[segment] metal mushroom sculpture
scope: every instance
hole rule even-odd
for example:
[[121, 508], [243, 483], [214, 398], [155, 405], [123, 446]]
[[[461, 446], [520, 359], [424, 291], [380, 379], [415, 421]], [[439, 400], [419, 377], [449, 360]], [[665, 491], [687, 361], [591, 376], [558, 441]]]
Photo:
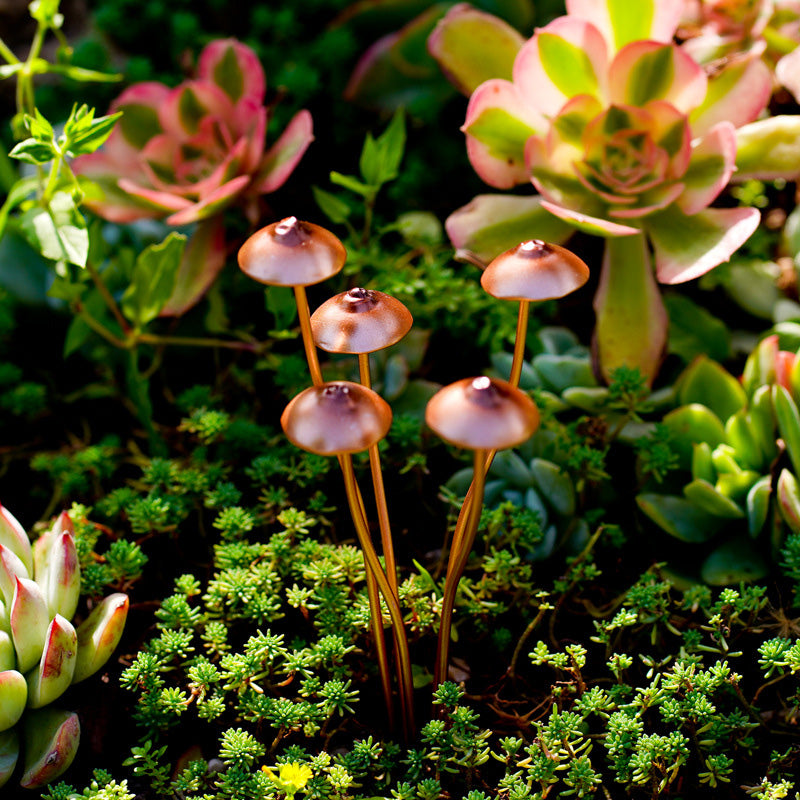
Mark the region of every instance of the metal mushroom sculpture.
[[433, 431], [451, 444], [474, 451], [473, 496], [465, 498], [462, 514], [466, 508], [467, 524], [457, 529], [452, 542], [444, 590], [434, 680], [434, 687], [446, 680], [451, 621], [456, 591], [475, 538], [482, 508], [488, 452], [519, 445], [532, 436], [539, 424], [539, 413], [533, 401], [524, 393], [507, 382], [483, 376], [458, 381], [440, 390], [429, 402], [426, 409], [426, 422]]

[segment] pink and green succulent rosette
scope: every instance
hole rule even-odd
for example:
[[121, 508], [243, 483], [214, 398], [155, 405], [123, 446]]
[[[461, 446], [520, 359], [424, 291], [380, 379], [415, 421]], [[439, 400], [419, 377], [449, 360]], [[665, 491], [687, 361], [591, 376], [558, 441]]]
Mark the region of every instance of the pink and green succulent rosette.
[[796, 100], [800, 101], [800, 6], [800, 0], [686, 0], [678, 34], [687, 52], [701, 64], [713, 65], [723, 59], [736, 58], [743, 52], [755, 52], [773, 72], [775, 85], [788, 89]]
[[173, 88], [152, 81], [131, 85], [112, 103], [112, 111], [123, 111], [123, 116], [101, 151], [76, 159], [75, 170], [99, 186], [99, 195], [87, 197], [87, 205], [102, 218], [122, 224], [146, 218], [163, 218], [168, 224], [177, 226], [198, 223], [182, 262], [175, 291], [163, 313], [179, 315], [197, 302], [224, 266], [226, 246], [221, 212], [233, 204], [240, 206], [254, 224], [259, 219], [259, 198], [283, 186], [313, 139], [311, 114], [304, 109], [296, 114], [276, 141], [267, 149], [265, 140], [271, 110], [264, 105], [266, 82], [264, 72], [253, 50], [234, 39], [212, 41], [200, 54], [196, 76]]
[[[771, 72], [756, 54], [746, 54], [710, 75], [673, 40], [683, 9], [681, 0], [641, 0], [633, 14], [627, 0], [567, 0], [568, 13], [539, 30], [519, 48], [510, 75], [486, 80], [471, 93], [464, 126], [469, 160], [480, 177], [493, 188], [508, 189], [530, 181], [538, 192], [536, 196], [481, 195], [449, 217], [446, 228], [455, 246], [486, 260], [527, 237], [562, 242], [575, 228], [607, 238], [595, 307], [597, 320], [595, 344], [604, 376], [622, 364], [637, 367], [652, 381], [666, 345], [667, 319], [657, 283], [675, 284], [697, 278], [727, 259], [751, 236], [760, 222], [757, 209], [710, 207], [732, 178], [791, 176], [800, 172], [800, 118], [780, 117], [755, 122], [771, 98]], [[452, 48], [442, 59], [451, 72], [457, 72], [466, 54]], [[436, 51], [436, 31], [430, 45]]]

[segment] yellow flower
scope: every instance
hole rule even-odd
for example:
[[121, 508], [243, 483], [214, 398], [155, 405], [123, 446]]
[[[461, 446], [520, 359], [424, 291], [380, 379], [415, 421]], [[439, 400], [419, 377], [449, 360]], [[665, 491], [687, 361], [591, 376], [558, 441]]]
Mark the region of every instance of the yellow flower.
[[292, 762], [292, 763], [280, 765], [278, 775], [276, 776], [273, 769], [265, 766], [261, 770], [265, 772], [279, 790], [285, 793], [287, 797], [292, 798], [296, 792], [302, 789], [313, 776], [313, 772], [309, 766], [298, 762]]

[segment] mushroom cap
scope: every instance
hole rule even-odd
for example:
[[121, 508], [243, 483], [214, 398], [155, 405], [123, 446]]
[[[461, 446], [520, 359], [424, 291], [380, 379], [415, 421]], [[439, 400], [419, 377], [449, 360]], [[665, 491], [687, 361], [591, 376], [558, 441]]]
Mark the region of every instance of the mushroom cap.
[[341, 241], [332, 233], [319, 225], [299, 220], [295, 217], [288, 217], [261, 229], [249, 237], [240, 249], [238, 255], [239, 266], [248, 276], [262, 283], [281, 286], [306, 286], [323, 281], [341, 270], [346, 260], [346, 251]]
[[501, 299], [539, 301], [560, 298], [579, 288], [588, 280], [589, 270], [586, 264], [572, 252], [563, 247], [538, 240], [529, 240], [518, 245], [495, 258], [487, 267], [481, 277], [481, 286], [490, 294]]
[[425, 416], [426, 422], [440, 437], [458, 446], [471, 449], [504, 449], [523, 443], [534, 433], [539, 424], [539, 415], [537, 407], [527, 395], [507, 382], [486, 377], [479, 377], [460, 380], [445, 387], [435, 394], [428, 403]]
[[398, 300], [382, 292], [360, 288], [355, 288], [330, 298], [311, 315], [311, 329], [316, 345], [327, 352], [348, 353], [369, 353], [388, 347], [403, 338], [412, 326], [413, 318], [407, 308]]
[[298, 447], [320, 455], [330, 455], [350, 453], [365, 450], [385, 437], [391, 425], [392, 413], [388, 404], [375, 392], [361, 385], [346, 381], [335, 381], [308, 388], [292, 399], [281, 416], [281, 424], [288, 439]]

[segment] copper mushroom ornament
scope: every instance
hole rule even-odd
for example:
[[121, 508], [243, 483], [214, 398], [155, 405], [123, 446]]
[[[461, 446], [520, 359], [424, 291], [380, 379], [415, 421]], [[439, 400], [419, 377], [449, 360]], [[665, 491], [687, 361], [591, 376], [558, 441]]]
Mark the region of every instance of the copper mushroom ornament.
[[[281, 417], [282, 428], [291, 442], [301, 448], [320, 455], [337, 455], [343, 472], [347, 498], [355, 528], [367, 565], [367, 574], [374, 578], [389, 610], [397, 655], [404, 731], [408, 739], [414, 728], [412, 704], [413, 684], [409, 650], [399, 603], [381, 566], [370, 537], [361, 496], [355, 477], [351, 454], [368, 449], [385, 437], [391, 425], [392, 413], [387, 403], [371, 389], [346, 381], [336, 381], [313, 386], [300, 393], [286, 407]], [[370, 591], [370, 601], [374, 635], [388, 711], [391, 717], [391, 677], [384, 647], [379, 598]]]
[[509, 380], [512, 385], [518, 385], [522, 367], [529, 309], [529, 303], [560, 298], [576, 290], [585, 284], [589, 277], [589, 267], [572, 252], [563, 247], [538, 240], [528, 240], [496, 257], [487, 267], [481, 277], [481, 284], [486, 292], [499, 299], [516, 300], [520, 302], [513, 363]]
[[[328, 352], [357, 354], [361, 384], [367, 387], [371, 386], [369, 354], [386, 348], [400, 341], [409, 331], [413, 322], [412, 315], [400, 301], [382, 292], [358, 287], [334, 296], [320, 306], [311, 317], [311, 327], [315, 343], [319, 348]], [[369, 450], [369, 455], [387, 574], [394, 593], [398, 595], [395, 561], [388, 513], [377, 445], [373, 445]]]
[[471, 496], [466, 497], [461, 513], [466, 515], [466, 523], [456, 527], [451, 548], [442, 602], [442, 609], [434, 679], [434, 688], [446, 680], [452, 616], [456, 590], [473, 544], [480, 518], [487, 467], [487, 452], [516, 446], [527, 440], [539, 426], [539, 412], [528, 396], [507, 382], [486, 377], [459, 380], [441, 390], [428, 402], [425, 418], [430, 428], [444, 439], [457, 446], [474, 450], [474, 476]]
[[249, 237], [238, 252], [239, 267], [250, 277], [259, 282], [270, 285], [292, 287], [295, 295], [304, 347], [312, 379], [315, 385], [322, 384], [322, 376], [311, 334], [309, 310], [305, 287], [324, 281], [341, 270], [346, 260], [346, 250], [340, 240], [328, 230], [312, 223], [301, 221], [292, 216], [267, 226]]

